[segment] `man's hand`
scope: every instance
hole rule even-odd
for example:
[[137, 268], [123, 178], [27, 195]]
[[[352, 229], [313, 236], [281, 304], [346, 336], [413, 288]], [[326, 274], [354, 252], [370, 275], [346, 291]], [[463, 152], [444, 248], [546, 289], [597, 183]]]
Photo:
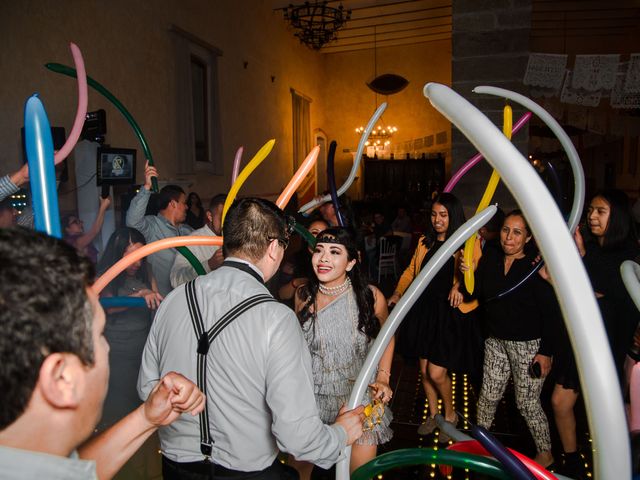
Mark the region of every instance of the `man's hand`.
[[361, 405], [352, 410], [347, 410], [345, 405], [340, 409], [339, 414], [335, 421], [335, 424], [339, 425], [347, 432], [347, 445], [352, 445], [356, 440], [360, 438], [363, 432], [363, 423], [365, 418], [364, 413], [364, 407]]
[[152, 185], [152, 180], [151, 182], [152, 177], [158, 177], [158, 174], [156, 169], [154, 166], [150, 166], [148, 160], [147, 160], [145, 164], [145, 182], [144, 186], [146, 190], [151, 191]]
[[221, 266], [224, 260], [223, 251], [222, 253], [222, 248], [218, 248], [210, 258], [208, 261], [208, 264], [211, 271], [215, 270]]
[[205, 406], [206, 398], [204, 394], [198, 389], [196, 385], [185, 377], [175, 372], [169, 372], [159, 381], [150, 394], [143, 406], [145, 419], [151, 424], [155, 426], [163, 426], [171, 424], [174, 421], [183, 413], [190, 413], [194, 416], [202, 412]]
[[17, 187], [21, 187], [21, 186], [29, 181], [29, 174], [28, 165], [26, 162], [19, 170], [12, 174], [10, 174], [10, 179]]

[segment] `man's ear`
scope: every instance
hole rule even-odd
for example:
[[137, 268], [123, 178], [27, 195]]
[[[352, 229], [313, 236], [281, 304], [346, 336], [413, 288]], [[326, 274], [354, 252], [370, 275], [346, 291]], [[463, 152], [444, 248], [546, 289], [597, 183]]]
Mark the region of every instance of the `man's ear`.
[[85, 383], [85, 369], [82, 363], [77, 356], [71, 354], [61, 353], [53, 353], [46, 357], [40, 369], [37, 388], [39, 389], [44, 399], [56, 408], [74, 408], [79, 405], [83, 395]]
[[213, 223], [213, 217], [212, 213], [208, 210], [205, 211], [205, 215], [207, 222], [208, 223]]
[[269, 244], [267, 250], [267, 255], [274, 260], [278, 260], [277, 251], [280, 247], [279, 244], [277, 240], [271, 240]]

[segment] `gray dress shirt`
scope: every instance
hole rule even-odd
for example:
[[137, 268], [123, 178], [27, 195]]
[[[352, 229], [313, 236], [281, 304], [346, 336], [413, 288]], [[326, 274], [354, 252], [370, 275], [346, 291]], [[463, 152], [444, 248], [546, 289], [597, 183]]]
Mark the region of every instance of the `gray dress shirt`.
[[[248, 471], [262, 470], [272, 464], [279, 450], [292, 454], [295, 458], [312, 462], [326, 469], [339, 459], [347, 439], [345, 430], [337, 425], [324, 425], [320, 419], [314, 397], [310, 355], [296, 316], [287, 306], [269, 301], [254, 307], [233, 321], [212, 343], [207, 359], [207, 398], [209, 410], [211, 435], [214, 441], [212, 455], [213, 462], [235, 470]], [[196, 357], [197, 341], [190, 318], [184, 287], [178, 287], [162, 302], [154, 321], [144, 351], [137, 389], [144, 400], [157, 380], [170, 371], [177, 371], [192, 379], [196, 379]], [[233, 267], [224, 266], [196, 280], [196, 289], [205, 328], [209, 329], [226, 312], [250, 296], [268, 293], [266, 287], [250, 274]], [[176, 422], [159, 430], [162, 451], [169, 459], [180, 462], [201, 461], [198, 417], [183, 414]], [[247, 263], [237, 258], [228, 258], [232, 260]]]
[[9, 174], [4, 176], [0, 177], [0, 201], [4, 200], [4, 199], [18, 191], [19, 189], [11, 180]]
[[[144, 215], [152, 192], [146, 190], [143, 186], [132, 200], [126, 215], [126, 226], [140, 230], [148, 243], [166, 238], [189, 235], [194, 229], [184, 223], [174, 227], [163, 215]], [[176, 253], [176, 249], [165, 249], [149, 256], [148, 259], [160, 293], [165, 297], [171, 290], [170, 275]]]
[[5, 447], [0, 447], [0, 478], [8, 480], [39, 479], [62, 480], [97, 480], [96, 466], [94, 461], [79, 459], [75, 450], [69, 458], [43, 453]]

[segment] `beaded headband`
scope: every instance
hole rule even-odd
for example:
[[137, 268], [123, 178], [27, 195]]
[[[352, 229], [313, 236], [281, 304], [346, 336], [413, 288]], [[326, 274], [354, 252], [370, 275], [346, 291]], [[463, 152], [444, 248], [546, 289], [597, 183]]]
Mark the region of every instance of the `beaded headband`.
[[335, 237], [335, 236], [327, 234], [322, 234], [317, 237], [316, 238], [316, 243], [323, 243], [336, 244], [345, 246], [346, 245]]

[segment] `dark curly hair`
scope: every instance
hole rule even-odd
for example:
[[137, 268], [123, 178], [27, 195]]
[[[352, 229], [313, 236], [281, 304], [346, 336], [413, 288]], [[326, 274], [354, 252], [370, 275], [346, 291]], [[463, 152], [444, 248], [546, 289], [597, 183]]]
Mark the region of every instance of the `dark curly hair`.
[[50, 353], [67, 352], [75, 354], [86, 365], [92, 365], [94, 361], [92, 333], [93, 310], [85, 290], [94, 280], [94, 268], [91, 261], [77, 253], [75, 249], [62, 241], [24, 228], [17, 227], [9, 229], [0, 229], [0, 322], [3, 330], [0, 341], [0, 431], [11, 424], [24, 412], [34, 391], [43, 361]]
[[[351, 281], [355, 296], [358, 310], [358, 329], [369, 338], [376, 338], [380, 329], [380, 320], [375, 316], [374, 305], [375, 301], [373, 292], [362, 274], [355, 234], [352, 229], [343, 227], [331, 227], [318, 234], [318, 238], [325, 236], [335, 237], [336, 242], [346, 247], [348, 260], [357, 260], [353, 268], [347, 274]], [[314, 274], [307, 284], [298, 289], [297, 293], [298, 297], [304, 304], [298, 315], [300, 324], [304, 326], [308, 321], [315, 322], [317, 316], [316, 299], [320, 283]]]

